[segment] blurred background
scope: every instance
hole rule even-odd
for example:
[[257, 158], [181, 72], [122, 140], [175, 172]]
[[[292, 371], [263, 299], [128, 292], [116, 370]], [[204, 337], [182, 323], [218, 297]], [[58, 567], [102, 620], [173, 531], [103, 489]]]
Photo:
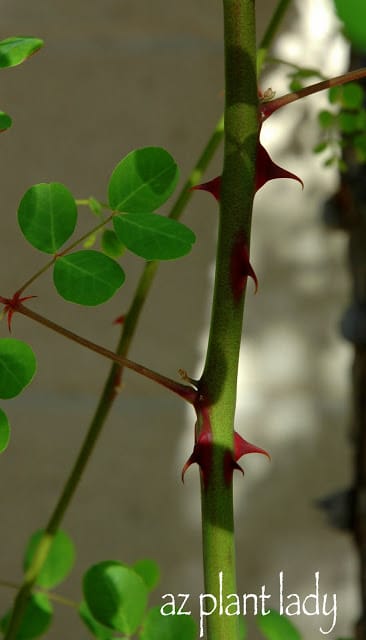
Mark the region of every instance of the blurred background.
[[[333, 638], [350, 635], [358, 613], [357, 564], [350, 536], [332, 529], [315, 505], [317, 499], [348, 486], [352, 476], [350, 373], [352, 352], [339, 333], [339, 321], [350, 297], [345, 234], [325, 229], [321, 215], [323, 204], [337, 187], [336, 169], [322, 167], [322, 160], [311, 151], [319, 136], [315, 117], [326, 97], [316, 97], [291, 105], [271, 118], [261, 136], [275, 161], [303, 178], [305, 190], [292, 180], [269, 182], [256, 196], [252, 240], [252, 262], [259, 279], [259, 293], [254, 297], [252, 282], [248, 285], [236, 428], [244, 437], [271, 452], [272, 462], [255, 455], [244, 458], [245, 477], [235, 480], [239, 593], [259, 593], [262, 583], [278, 599], [278, 573], [284, 570], [288, 592], [306, 595], [314, 590], [314, 572], [320, 571], [320, 593], [338, 594], [338, 616]], [[1, 71], [1, 108], [13, 116], [15, 126], [1, 137], [0, 169], [1, 209], [1, 295], [10, 296], [46, 259], [23, 239], [16, 223], [17, 205], [27, 188], [39, 182], [62, 181], [78, 197], [105, 198], [107, 181], [116, 163], [134, 147], [161, 145], [173, 154], [185, 179], [223, 110], [223, 56], [221, 3], [184, 1], [80, 0], [1, 0], [2, 39], [12, 35], [34, 35], [45, 40], [45, 48], [22, 66]], [[81, 597], [80, 578], [88, 566], [100, 560], [113, 559], [128, 563], [147, 556], [159, 561], [163, 577], [154, 603], [166, 592], [199, 594], [202, 588], [198, 470], [190, 468], [183, 487], [179, 473], [193, 446], [193, 414], [180, 401], [148, 381], [126, 372], [124, 386], [63, 525], [77, 544], [78, 558], [72, 577], [57, 590], [78, 601]], [[15, 316], [12, 336], [29, 342], [38, 356], [38, 375], [21, 397], [4, 405], [12, 424], [12, 441], [0, 464], [2, 526], [1, 530], [0, 579], [21, 581], [21, 556], [29, 534], [45, 524], [88, 427], [110, 364], [21, 317]], [[215, 245], [216, 204], [206, 193], [197, 192], [183, 219], [198, 235], [191, 256], [161, 266], [129, 356], [175, 378], [180, 367], [196, 378], [201, 372], [207, 337]], [[341, 74], [348, 65], [348, 47], [340, 34], [330, 0], [303, 0], [292, 4], [274, 53], [297, 64], [319, 68], [325, 76]], [[55, 293], [50, 272], [38, 280], [29, 292], [38, 296], [31, 307], [72, 330], [113, 349], [119, 336], [113, 320], [127, 309], [143, 264], [127, 254], [122, 260], [128, 279], [118, 295], [101, 308], [89, 309], [62, 302]], [[73, 611], [57, 606], [56, 623], [46, 638], [88, 638]], [[329, 618], [299, 616], [292, 618], [308, 640], [320, 637], [319, 626], [329, 627]], [[264, 77], [261, 90], [271, 87], [280, 95], [288, 90], [287, 68], [282, 67]], [[257, 0], [259, 37], [263, 32], [276, 2]], [[0, 612], [8, 609], [14, 593], [1, 587]], [[95, 220], [81, 209], [79, 229], [88, 229]], [[207, 173], [207, 180], [220, 172], [220, 152]], [[7, 336], [6, 321], [1, 322], [0, 334]]]

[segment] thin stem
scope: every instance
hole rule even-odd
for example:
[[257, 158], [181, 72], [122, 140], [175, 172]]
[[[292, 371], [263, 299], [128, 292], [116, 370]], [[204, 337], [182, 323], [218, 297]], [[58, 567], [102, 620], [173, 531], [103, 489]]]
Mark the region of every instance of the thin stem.
[[[252, 207], [254, 195], [255, 162], [258, 134], [258, 111], [255, 46], [255, 17], [254, 0], [223, 0], [224, 12], [225, 68], [225, 143], [214, 295], [211, 318], [209, 341], [204, 371], [201, 379], [200, 390], [205, 399], [205, 407], [208, 413], [212, 442], [209, 477], [201, 483], [202, 522], [205, 592], [214, 595], [219, 603], [220, 594], [219, 575], [224, 579], [224, 600], [226, 593], [236, 593], [236, 575], [232, 475], [228, 466], [232, 455], [238, 362], [241, 340], [245, 285], [238, 297], [237, 292], [237, 279], [242, 278], [240, 257], [243, 244], [249, 245]], [[208, 640], [219, 640], [226, 637], [235, 640], [240, 636], [236, 617], [228, 616], [216, 609], [206, 620]]]
[[270, 116], [273, 112], [282, 107], [305, 97], [335, 86], [339, 86], [366, 77], [366, 68], [361, 68], [342, 75], [313, 84], [296, 92], [290, 93], [270, 101], [263, 104], [261, 108], [263, 119], [265, 119]]
[[[302, 65], [280, 58], [271, 56], [267, 58], [267, 62], [270, 64], [287, 66], [297, 71], [301, 71], [305, 69]], [[313, 68], [308, 68], [307, 66], [306, 70], [308, 73], [312, 72], [313, 76], [321, 79], [326, 81], [326, 77], [322, 74], [320, 70]]]
[[268, 52], [272, 44], [279, 27], [292, 1], [293, 0], [280, 0], [274, 12], [264, 35], [260, 43], [257, 55], [257, 75], [259, 76], [265, 61], [268, 56]]
[[188, 386], [177, 382], [155, 371], [115, 353], [73, 332], [37, 313], [20, 303], [17, 306], [16, 311], [40, 324], [81, 345], [117, 363], [122, 366], [134, 371], [143, 376], [156, 382], [190, 402], [194, 401], [196, 394], [195, 390]]
[[[39, 587], [35, 587], [34, 591], [45, 595], [51, 600], [72, 608], [78, 609], [79, 603], [72, 600], [54, 592], [51, 592], [45, 589]], [[9, 589], [17, 590], [21, 589], [21, 585], [14, 583], [10, 581], [0, 580], [0, 587], [11, 588]]]
[[50, 261], [49, 261], [41, 268], [18, 289], [17, 288], [17, 293], [20, 294], [27, 288], [32, 284], [44, 273], [50, 268], [51, 268], [57, 259], [58, 258], [65, 255], [85, 240], [91, 235], [99, 230], [109, 223], [113, 217], [113, 213], [105, 219], [105, 220], [94, 227], [82, 236], [75, 240], [62, 251], [54, 255]]

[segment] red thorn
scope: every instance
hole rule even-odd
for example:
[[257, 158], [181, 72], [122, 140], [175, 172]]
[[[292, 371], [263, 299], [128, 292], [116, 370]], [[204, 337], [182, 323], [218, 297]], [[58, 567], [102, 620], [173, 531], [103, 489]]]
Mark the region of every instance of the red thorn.
[[192, 187], [191, 190], [202, 190], [206, 191], [210, 193], [214, 196], [217, 201], [220, 201], [221, 183], [221, 176], [217, 176], [217, 177], [209, 181]]
[[273, 161], [268, 153], [259, 141], [258, 143], [256, 163], [256, 171], [255, 190], [256, 192], [267, 182], [273, 179], [286, 178], [293, 179], [299, 182], [304, 189], [304, 183], [298, 176], [284, 169], [275, 163]]
[[197, 463], [200, 468], [204, 484], [206, 487], [208, 480], [211, 466], [212, 450], [212, 435], [211, 431], [203, 430], [199, 436], [194, 446], [193, 452], [185, 464], [182, 470], [182, 481], [184, 484], [184, 477], [187, 470], [192, 464]]
[[[299, 177], [276, 164], [271, 158], [269, 154], [260, 142], [258, 142], [257, 149], [256, 164], [255, 187], [255, 192], [256, 192], [269, 181], [275, 179], [282, 179], [284, 178], [296, 180], [301, 184], [302, 188], [304, 188], [304, 183]], [[221, 176], [217, 176], [217, 177], [207, 182], [195, 186], [190, 189], [195, 190], [203, 190], [212, 194], [218, 202], [220, 201], [221, 185]]]
[[245, 440], [241, 435], [234, 431], [234, 459], [236, 463], [243, 455], [254, 453], [258, 453], [266, 456], [270, 460], [272, 459], [269, 453], [263, 449], [252, 444]]
[[253, 279], [255, 286], [255, 294], [258, 290], [258, 279], [249, 259], [249, 253], [246, 239], [244, 234], [241, 234], [234, 246], [231, 259], [231, 278], [233, 294], [236, 300], [239, 300], [242, 295], [245, 288], [248, 276]]
[[12, 319], [14, 314], [17, 310], [20, 304], [30, 299], [37, 297], [35, 295], [20, 297], [20, 292], [16, 292], [13, 297], [9, 299], [4, 297], [0, 296], [0, 303], [4, 304], [3, 312], [7, 315], [7, 321], [9, 333], [11, 333], [11, 327]]
[[[197, 419], [194, 448], [192, 453], [185, 464], [182, 470], [182, 482], [184, 482], [184, 477], [187, 470], [192, 464], [196, 463], [199, 465], [204, 488], [208, 486], [212, 463], [212, 435], [209, 412], [207, 403], [200, 394], [195, 405], [197, 415]], [[197, 429], [200, 428], [199, 436], [197, 434]]]
[[125, 321], [126, 316], [127, 315], [123, 314], [119, 316], [113, 321], [113, 324], [118, 324], [123, 325]]
[[233, 456], [230, 451], [225, 458], [224, 467], [224, 474], [226, 483], [229, 485], [232, 480], [232, 477], [234, 470], [239, 470], [244, 476], [244, 471], [237, 461], [244, 455], [252, 453], [258, 453], [266, 456], [271, 459], [269, 454], [265, 450], [254, 445], [245, 440], [234, 430], [234, 451]]

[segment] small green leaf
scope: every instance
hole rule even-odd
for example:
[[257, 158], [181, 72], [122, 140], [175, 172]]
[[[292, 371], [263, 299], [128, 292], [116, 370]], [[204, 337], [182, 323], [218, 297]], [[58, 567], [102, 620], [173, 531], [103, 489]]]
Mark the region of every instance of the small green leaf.
[[358, 130], [358, 114], [351, 113], [346, 111], [342, 111], [339, 115], [339, 125], [342, 132], [348, 134], [352, 133]]
[[83, 243], [82, 247], [83, 246], [86, 249], [88, 249], [94, 246], [97, 238], [97, 234], [95, 233], [91, 233], [86, 239]]
[[135, 632], [142, 622], [147, 602], [148, 591], [142, 579], [135, 571], [124, 566], [120, 563], [112, 561], [105, 561], [91, 567], [85, 574], [83, 580], [83, 590], [86, 603], [92, 615], [99, 623], [119, 632], [131, 635]]
[[113, 636], [110, 629], [99, 623], [92, 615], [85, 602], [83, 601], [79, 607], [79, 614], [82, 620], [94, 637], [95, 637], [99, 640], [112, 640]]
[[103, 209], [102, 205], [98, 200], [91, 196], [90, 196], [88, 200], [89, 207], [92, 212], [97, 216], [99, 217], [102, 215]]
[[10, 37], [0, 42], [0, 67], [8, 67], [15, 66], [23, 62], [42, 47], [44, 43], [41, 39], [30, 37]]
[[335, 87], [331, 87], [328, 91], [328, 99], [331, 104], [337, 104], [337, 103], [341, 104], [342, 102], [342, 98], [343, 94], [342, 90], [342, 86], [333, 86]]
[[338, 163], [339, 158], [335, 155], [334, 155], [332, 156], [331, 156], [324, 161], [323, 166], [328, 167], [332, 166]]
[[361, 109], [358, 113], [358, 129], [361, 131], [366, 131], [366, 111], [365, 109]]
[[[68, 535], [60, 529], [54, 536], [45, 562], [37, 578], [36, 584], [45, 589], [51, 589], [64, 580], [71, 570], [74, 563], [75, 555], [74, 544]], [[44, 534], [43, 530], [39, 530], [32, 535], [28, 542], [24, 557], [23, 568], [26, 573], [31, 564], [38, 545]]]
[[173, 192], [177, 183], [179, 174], [177, 165], [171, 155], [165, 150], [159, 147], [146, 147], [131, 152], [116, 166], [111, 176], [108, 187], [109, 203], [112, 210], [129, 213], [152, 212], [162, 205]]
[[9, 115], [2, 111], [0, 111], [0, 132], [2, 132], [8, 129], [12, 126], [12, 119]]
[[353, 138], [353, 142], [356, 152], [359, 156], [362, 159], [366, 157], [366, 134], [364, 133], [362, 134], [357, 135]]
[[125, 251], [125, 247], [123, 243], [119, 239], [114, 231], [110, 229], [105, 229], [102, 234], [101, 243], [102, 250], [108, 255], [113, 258], [117, 258], [121, 256]]
[[7, 399], [15, 397], [31, 382], [36, 370], [36, 358], [30, 346], [22, 341], [12, 338], [0, 338], [0, 398]]
[[343, 106], [348, 109], [360, 109], [363, 103], [364, 99], [364, 92], [360, 84], [353, 82], [343, 85], [342, 98]]
[[291, 81], [289, 85], [290, 92], [294, 93], [300, 91], [303, 87], [303, 83], [299, 80], [297, 76], [291, 80]]
[[55, 263], [53, 276], [55, 286], [59, 294], [68, 301], [87, 306], [93, 306], [101, 304], [111, 298], [124, 282], [126, 276], [118, 263], [100, 252], [92, 250], [83, 250], [58, 258]]
[[160, 572], [159, 567], [156, 562], [150, 559], [143, 559], [136, 562], [131, 568], [138, 573], [143, 580], [150, 592], [156, 587], [159, 582], [160, 578]]
[[[31, 595], [26, 607], [18, 630], [16, 634], [16, 640], [32, 640], [44, 634], [47, 630], [51, 622], [53, 615], [53, 609], [49, 600], [45, 594], [36, 593]], [[11, 610], [0, 620], [0, 627], [3, 633], [5, 633], [9, 624], [12, 611]]]
[[55, 253], [68, 239], [74, 231], [77, 219], [77, 209], [75, 201], [69, 190], [63, 185], [59, 183], [41, 183], [30, 188], [23, 196], [18, 209], [18, 223], [24, 235], [31, 245], [40, 250], [47, 253]]
[[339, 17], [344, 24], [347, 36], [355, 46], [362, 50], [366, 50], [366, 31], [365, 27], [366, 21], [366, 3], [362, 0], [334, 0], [336, 9]]
[[335, 123], [336, 117], [335, 115], [327, 110], [322, 110], [318, 115], [318, 119], [319, 123], [322, 128], [328, 128], [332, 126]]
[[259, 628], [267, 640], [301, 640], [301, 635], [291, 622], [285, 617], [274, 610], [272, 610], [266, 615], [260, 615], [256, 620]]
[[4, 411], [0, 408], [0, 453], [4, 452], [8, 445], [10, 437], [10, 427], [8, 419]]
[[137, 214], [124, 214], [114, 216], [113, 221], [116, 234], [129, 250], [147, 260], [166, 260], [175, 259], [185, 255], [190, 251], [195, 240], [195, 236], [193, 232], [180, 222], [160, 215], [147, 213], [139, 213]]
[[160, 607], [155, 607], [149, 610], [143, 624], [143, 628], [139, 640], [196, 640], [197, 636], [197, 624], [191, 616], [181, 615], [163, 616], [160, 612]]
[[322, 141], [313, 147], [313, 152], [318, 154], [319, 153], [320, 153], [327, 149], [328, 145], [328, 143], [324, 141]]

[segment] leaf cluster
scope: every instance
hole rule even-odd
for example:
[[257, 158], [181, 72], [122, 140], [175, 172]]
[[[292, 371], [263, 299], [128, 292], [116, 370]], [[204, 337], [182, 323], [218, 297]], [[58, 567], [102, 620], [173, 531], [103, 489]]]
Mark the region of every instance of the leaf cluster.
[[[53, 601], [58, 601], [72, 606], [93, 637], [99, 640], [112, 640], [116, 638], [137, 638], [141, 640], [194, 640], [197, 636], [197, 625], [191, 616], [162, 616], [159, 607], [148, 607], [149, 594], [157, 587], [160, 577], [160, 572], [156, 563], [149, 559], [142, 559], [131, 566], [115, 561], [104, 561], [93, 565], [85, 573], [82, 581], [83, 599], [79, 604], [68, 601], [52, 591], [57, 586], [67, 578], [74, 564], [75, 552], [73, 542], [64, 531], [59, 530], [52, 539], [46, 560], [38, 576], [15, 640], [32, 640], [45, 634], [52, 622], [54, 611]], [[23, 562], [23, 568], [26, 574], [38, 554], [42, 553], [42, 545], [49, 535], [41, 529], [31, 536], [26, 546]], [[9, 610], [1, 619], [0, 624], [1, 631], [5, 633], [13, 611]]]
[[324, 166], [338, 165], [340, 170], [346, 169], [342, 156], [342, 152], [352, 153], [356, 162], [362, 164], [366, 163], [366, 114], [364, 90], [361, 84], [353, 82], [342, 86], [331, 87], [328, 92], [329, 109], [322, 110], [318, 115], [318, 122], [322, 132], [322, 139], [314, 148], [315, 153], [327, 152], [327, 156], [324, 162]]

